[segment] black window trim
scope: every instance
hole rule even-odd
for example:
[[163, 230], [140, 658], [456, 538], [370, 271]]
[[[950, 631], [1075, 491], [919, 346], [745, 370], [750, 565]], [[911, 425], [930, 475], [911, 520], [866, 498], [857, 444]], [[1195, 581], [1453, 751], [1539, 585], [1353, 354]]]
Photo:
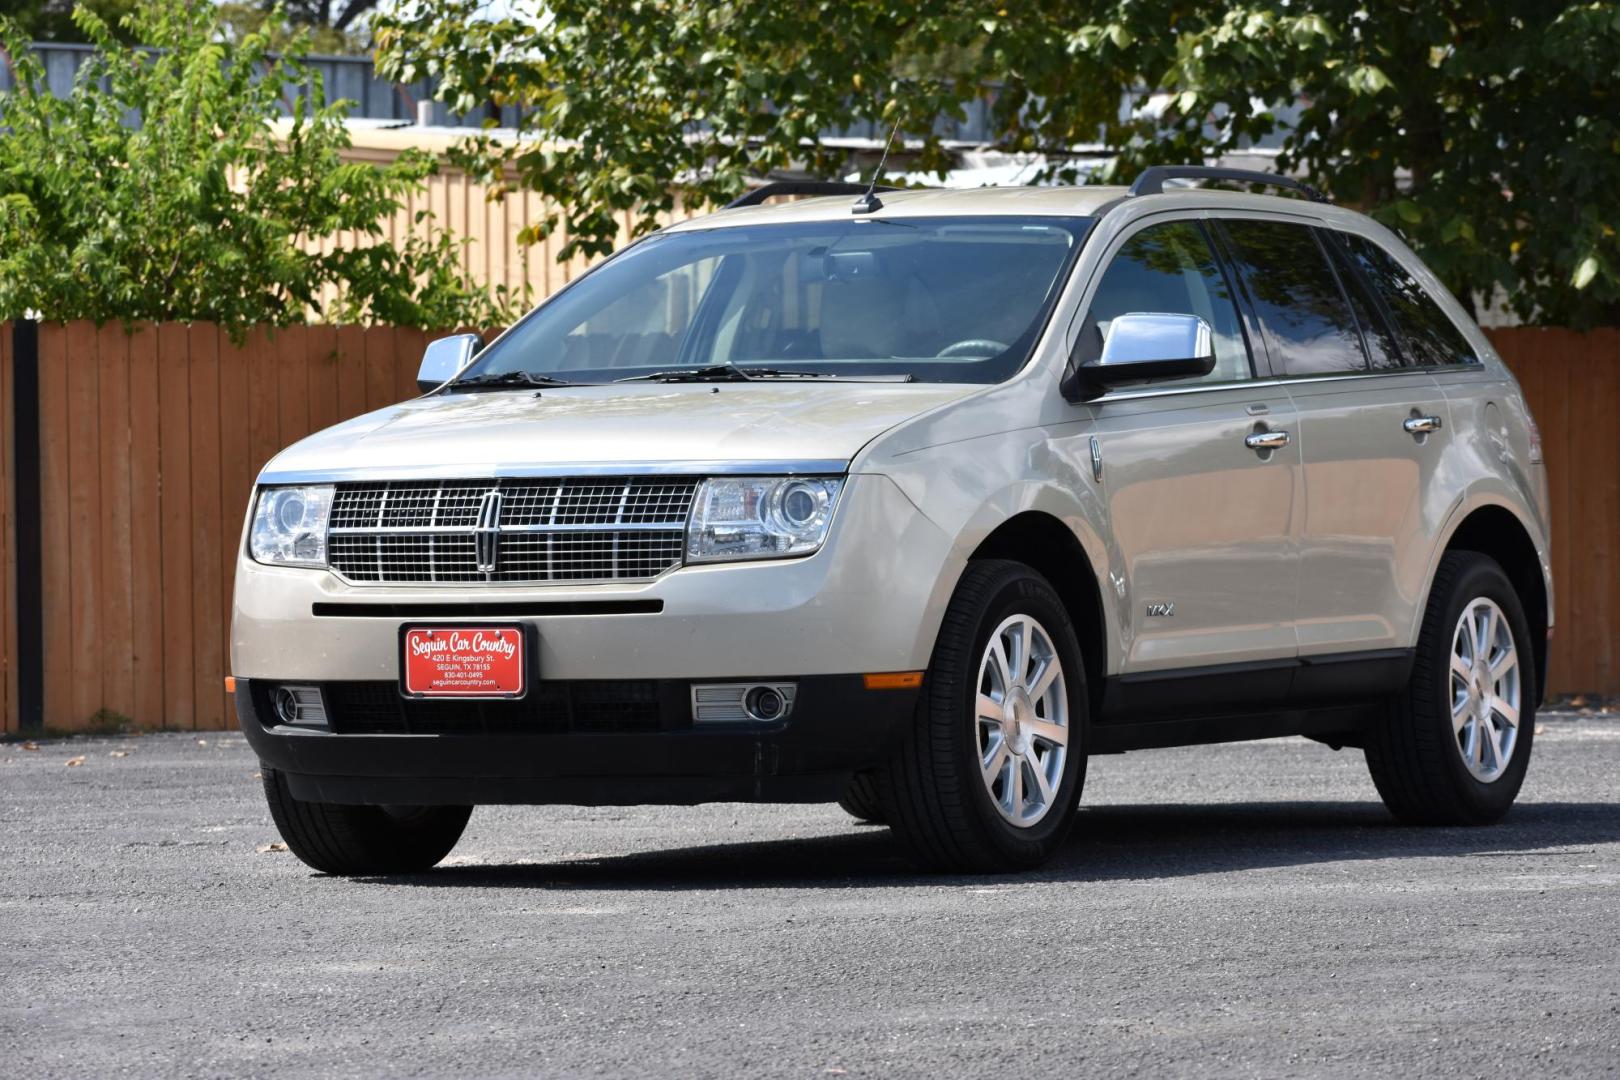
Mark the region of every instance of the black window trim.
[[[1202, 215], [1192, 219], [1196, 229], [1203, 238], [1216, 264], [1217, 269], [1232, 298], [1234, 307], [1238, 314], [1240, 332], [1243, 337], [1250, 375], [1247, 380], [1225, 380], [1208, 385], [1239, 385], [1262, 378], [1257, 360], [1255, 327], [1251, 327], [1245, 299], [1240, 292], [1238, 275], [1226, 252], [1209, 226], [1209, 219]], [[1266, 367], [1269, 372], [1270, 366], [1268, 353]]]
[[[1310, 232], [1337, 285], [1344, 308], [1356, 330], [1363, 361], [1363, 373], [1373, 374], [1380, 369], [1373, 369], [1371, 350], [1368, 341], [1369, 330], [1362, 322], [1351, 294], [1352, 284], [1347, 282], [1339, 264], [1341, 260], [1337, 260], [1322, 236], [1320, 227], [1311, 227]], [[1400, 367], [1407, 366], [1402, 355]]]
[[1422, 366], [1415, 363], [1415, 354], [1408, 339], [1382, 295], [1360, 264], [1345, 239], [1352, 234], [1324, 225], [1319, 228], [1324, 246], [1333, 245], [1340, 255], [1338, 260], [1330, 260], [1347, 267], [1362, 287], [1363, 294], [1368, 297], [1380, 318], [1395, 340], [1400, 351], [1400, 370], [1418, 369]]
[[[1256, 373], [1257, 378], [1276, 380], [1288, 377], [1279, 371], [1273, 359], [1269, 341], [1259, 318], [1258, 310], [1249, 292], [1247, 280], [1237, 260], [1234, 248], [1225, 228], [1226, 217], [1211, 215], [1205, 218], [1206, 232], [1232, 286], [1238, 304], [1246, 338], [1251, 342], [1251, 367]], [[1252, 220], [1274, 220], [1266, 217]], [[1259, 370], [1263, 360], [1264, 373]]]

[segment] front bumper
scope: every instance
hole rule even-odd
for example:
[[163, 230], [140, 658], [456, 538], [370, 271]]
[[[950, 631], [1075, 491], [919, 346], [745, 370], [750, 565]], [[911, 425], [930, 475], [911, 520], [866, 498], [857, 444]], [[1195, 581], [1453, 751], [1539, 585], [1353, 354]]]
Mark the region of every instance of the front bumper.
[[527, 624], [537, 631], [540, 677], [549, 680], [748, 678], [789, 671], [804, 675], [917, 670], [927, 666], [948, 593], [951, 542], [886, 476], [851, 475], [823, 550], [807, 558], [682, 566], [648, 582], [574, 585], [377, 586], [347, 584], [325, 570], [270, 567], [242, 554], [238, 561], [232, 624], [232, 674], [240, 677], [314, 681], [398, 679], [400, 623], [446, 618]]
[[880, 763], [909, 724], [921, 690], [867, 690], [860, 675], [800, 677], [792, 713], [782, 723], [693, 726], [690, 716], [687, 680], [659, 682], [656, 731], [527, 733], [522, 728], [447, 734], [344, 734], [277, 724], [268, 706], [271, 681], [237, 678], [236, 707], [241, 727], [263, 763], [285, 774], [293, 797], [310, 801], [364, 804], [438, 805], [503, 803], [604, 805], [687, 804], [716, 801], [820, 802], [838, 799], [853, 772]]

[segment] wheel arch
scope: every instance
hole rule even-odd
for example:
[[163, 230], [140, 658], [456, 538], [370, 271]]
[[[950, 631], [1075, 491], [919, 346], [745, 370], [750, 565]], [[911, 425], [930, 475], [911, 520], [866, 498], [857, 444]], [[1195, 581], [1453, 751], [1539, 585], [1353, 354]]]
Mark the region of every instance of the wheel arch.
[[969, 561], [988, 559], [1010, 559], [1029, 565], [1049, 581], [1062, 600], [1076, 631], [1084, 663], [1091, 713], [1095, 715], [1100, 705], [1108, 663], [1107, 614], [1093, 563], [1080, 539], [1061, 519], [1043, 510], [1031, 509], [1014, 514], [995, 527], [970, 554]]
[[[1446, 552], [1471, 551], [1489, 556], [1499, 564], [1513, 585], [1530, 626], [1537, 671], [1538, 698], [1545, 699], [1549, 647], [1548, 632], [1553, 623], [1552, 598], [1544, 548], [1531, 528], [1513, 508], [1498, 501], [1483, 501], [1457, 509], [1444, 542], [1435, 555], [1435, 565]], [[1432, 587], [1433, 571], [1432, 566], [1429, 579]]]

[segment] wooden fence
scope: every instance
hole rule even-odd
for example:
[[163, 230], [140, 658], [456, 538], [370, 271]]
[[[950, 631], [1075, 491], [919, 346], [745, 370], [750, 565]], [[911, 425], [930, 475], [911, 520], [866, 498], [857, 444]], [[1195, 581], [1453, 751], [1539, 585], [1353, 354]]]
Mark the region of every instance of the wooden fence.
[[[235, 722], [222, 682], [228, 667], [228, 622], [235, 556], [254, 476], [275, 452], [296, 439], [355, 415], [412, 396], [426, 334], [394, 328], [304, 327], [254, 332], [239, 346], [213, 325], [104, 326], [80, 323], [39, 327], [39, 384], [44, 686], [44, 720], [49, 728], [80, 729], [131, 722], [145, 728], [214, 729]], [[14, 580], [6, 578], [3, 695], [7, 731], [17, 731]], [[0, 403], [7, 517], [0, 544], [11, 544], [12, 413], [8, 398]], [[10, 392], [10, 327], [1, 327], [0, 395]], [[8, 547], [0, 549], [8, 575], [15, 571]]]
[[1620, 327], [1580, 334], [1560, 329], [1513, 328], [1487, 332], [1519, 380], [1542, 436], [1551, 490], [1551, 520], [1556, 629], [1551, 651], [1548, 690], [1555, 694], [1620, 695]]
[[[277, 450], [304, 435], [415, 393], [414, 376], [427, 335], [393, 328], [312, 327], [253, 333], [240, 346], [213, 325], [104, 327], [77, 323], [39, 326], [39, 459], [42, 553], [44, 722], [53, 729], [82, 729], [130, 723], [146, 728], [215, 729], [235, 722], [221, 683], [228, 667], [228, 622], [235, 556], [254, 475]], [[1620, 531], [1620, 334], [1616, 329], [1583, 335], [1554, 330], [1514, 329], [1492, 333], [1497, 346], [1518, 374], [1541, 426], [1553, 488], [1553, 538], [1558, 607], [1550, 686], [1554, 693], [1620, 694], [1620, 575], [1616, 547]], [[18, 731], [13, 376], [11, 327], [0, 325], [0, 674], [0, 706], [6, 731]]]

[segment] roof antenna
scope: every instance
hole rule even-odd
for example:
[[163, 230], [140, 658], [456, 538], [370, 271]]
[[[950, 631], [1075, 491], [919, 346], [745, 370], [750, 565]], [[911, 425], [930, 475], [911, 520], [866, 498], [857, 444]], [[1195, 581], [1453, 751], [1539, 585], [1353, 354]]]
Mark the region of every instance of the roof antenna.
[[897, 120], [867, 189], [854, 203], [851, 210], [852, 214], [866, 214], [874, 212], [882, 208], [883, 204], [876, 194], [877, 185], [898, 130], [900, 122]]

